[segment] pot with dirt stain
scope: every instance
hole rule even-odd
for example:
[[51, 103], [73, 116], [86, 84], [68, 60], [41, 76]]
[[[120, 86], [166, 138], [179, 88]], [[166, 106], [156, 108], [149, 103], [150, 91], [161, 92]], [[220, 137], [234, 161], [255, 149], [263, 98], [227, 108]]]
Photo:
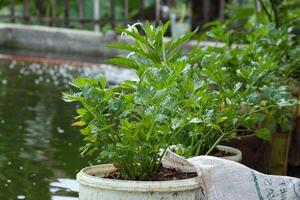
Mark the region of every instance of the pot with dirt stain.
[[200, 199], [202, 192], [200, 185], [200, 177], [196, 177], [182, 180], [162, 181], [135, 181], [119, 180], [104, 178], [107, 175], [118, 170], [112, 165], [108, 164], [104, 165], [97, 165], [85, 168], [80, 171], [77, 175], [77, 180], [79, 183], [79, 199], [82, 200], [155, 200], [159, 199], [168, 200], [191, 200]]

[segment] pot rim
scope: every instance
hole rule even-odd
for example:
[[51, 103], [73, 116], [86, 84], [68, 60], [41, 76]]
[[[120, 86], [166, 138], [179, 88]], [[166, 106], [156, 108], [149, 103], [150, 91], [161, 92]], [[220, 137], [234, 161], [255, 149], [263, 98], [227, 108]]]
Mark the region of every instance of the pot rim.
[[242, 153], [239, 149], [225, 145], [217, 145], [217, 149], [223, 151], [232, 153], [235, 154], [231, 156], [227, 156], [219, 157], [223, 159], [232, 160], [237, 162], [241, 162], [242, 158]]
[[132, 192], [174, 192], [187, 191], [194, 190], [200, 188], [201, 184], [201, 179], [199, 176], [192, 178], [182, 180], [162, 181], [139, 181], [117, 180], [99, 177], [90, 174], [96, 173], [94, 174], [101, 173], [109, 173], [117, 169], [111, 164], [103, 164], [101, 165], [96, 165], [84, 168], [77, 174], [76, 178], [79, 183], [84, 186], [92, 187], [100, 189], [111, 190], [123, 191]]
[[[242, 152], [238, 149], [237, 148], [225, 145], [217, 145], [216, 148], [218, 150], [228, 152], [233, 154], [235, 155], [227, 156], [217, 157], [220, 158], [230, 160], [238, 162], [241, 162], [242, 158]], [[177, 148], [176, 145], [172, 145], [172, 146], [169, 147], [171, 148], [175, 148], [175, 149]]]

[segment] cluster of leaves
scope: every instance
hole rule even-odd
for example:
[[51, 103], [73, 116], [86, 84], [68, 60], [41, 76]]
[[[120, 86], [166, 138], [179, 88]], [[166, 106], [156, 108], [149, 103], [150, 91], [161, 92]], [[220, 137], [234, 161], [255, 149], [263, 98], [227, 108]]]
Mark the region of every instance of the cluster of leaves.
[[[97, 159], [113, 163], [124, 177], [133, 180], [146, 180], [149, 174], [159, 166], [165, 151], [171, 145], [180, 145], [184, 148], [178, 148], [178, 153], [188, 157], [204, 154], [208, 154], [223, 140], [234, 136], [240, 131], [256, 128], [256, 124], [266, 121], [264, 113], [268, 113], [277, 108], [279, 117], [283, 107], [294, 104], [284, 87], [269, 84], [265, 85], [273, 76], [276, 65], [273, 56], [259, 49], [259, 45], [252, 44], [242, 48], [231, 48], [230, 44], [220, 48], [213, 48], [201, 49], [196, 47], [188, 51], [184, 50], [184, 45], [194, 36], [195, 32], [188, 33], [178, 38], [168, 40], [164, 38], [170, 22], [164, 25], [154, 26], [148, 23], [142, 24], [138, 23], [128, 27], [122, 34], [133, 38], [133, 44], [114, 44], [109, 47], [129, 51], [129, 55], [122, 55], [108, 61], [111, 63], [135, 69], [138, 77], [138, 81], [126, 81], [120, 85], [109, 87], [102, 76], [100, 80], [88, 79], [78, 79], [73, 85], [74, 91], [64, 95], [65, 100], [71, 102], [81, 102], [82, 108], [78, 109], [78, 120], [74, 125], [82, 126], [81, 132], [84, 136], [85, 145], [82, 149], [82, 154], [96, 155]], [[267, 138], [269, 132], [265, 125], [258, 132], [261, 137]], [[219, 31], [211, 30], [211, 35], [215, 34]]]
[[[179, 84], [176, 90], [178, 100], [172, 100], [180, 109], [177, 117], [173, 117], [173, 122], [176, 122], [176, 128], [181, 131], [175, 136], [176, 140], [172, 140], [173, 144], [183, 144], [185, 148], [181, 149], [180, 153], [188, 157], [197, 155], [210, 153], [220, 141], [226, 138], [234, 136], [239, 123], [246, 115], [240, 115], [236, 110], [241, 102], [242, 96], [236, 95], [241, 88], [241, 83], [236, 83], [231, 88], [223, 88], [218, 84], [225, 80], [221, 80], [224, 74], [223, 69], [220, 69], [218, 73], [214, 73], [214, 63], [209, 61], [205, 51], [199, 49], [198, 47], [186, 52], [181, 47], [193, 37], [195, 32], [188, 33], [177, 39], [177, 38], [164, 41], [163, 36], [167, 29], [169, 23], [157, 30], [147, 22], [145, 25], [139, 24], [142, 28], [143, 32], [146, 36], [142, 36], [139, 30], [134, 26], [124, 31], [124, 34], [129, 35], [135, 40], [134, 44], [118, 44], [110, 45], [110, 47], [128, 51], [131, 52], [126, 56], [122, 55], [109, 61], [111, 63], [135, 69], [140, 79], [143, 79], [142, 75], [152, 67], [157, 70], [163, 68], [175, 68], [184, 69], [184, 73], [180, 75], [185, 76], [186, 80], [182, 82], [176, 79], [176, 84]], [[168, 70], [160, 81], [163, 83], [167, 77], [172, 77], [173, 72]], [[171, 79], [173, 83], [175, 80]], [[201, 67], [202, 65], [207, 67]]]
[[[239, 26], [241, 28], [240, 32], [231, 32], [231, 42], [251, 42], [246, 37], [249, 33], [253, 35], [257, 31], [265, 36], [263, 36], [266, 40], [265, 44], [270, 45], [267, 49], [277, 55], [276, 56], [280, 57], [279, 51], [283, 59], [285, 59], [280, 65], [282, 69], [287, 70], [283, 73], [295, 78], [295, 77], [299, 79], [300, 75], [300, 61], [297, 55], [300, 53], [300, 39], [299, 35], [300, 31], [300, 2], [296, 0], [287, 0], [283, 1], [275, 0], [250, 0], [242, 6], [236, 6], [234, 3], [228, 4], [227, 13], [229, 17], [227, 24], [235, 29]], [[291, 37], [294, 39], [289, 39], [287, 41], [287, 37]], [[289, 67], [291, 69], [285, 69], [285, 67]], [[223, 31], [227, 29], [223, 27]]]
[[82, 108], [77, 110], [79, 120], [73, 124], [77, 126], [82, 126], [81, 132], [84, 137], [85, 144], [82, 148], [82, 154], [97, 155], [97, 160], [111, 162], [116, 166], [124, 177], [133, 180], [143, 180], [147, 178], [148, 174], [154, 170], [158, 162], [160, 148], [163, 148], [166, 141], [170, 137], [168, 127], [171, 122], [155, 113], [163, 111], [158, 109], [164, 109], [164, 112], [168, 112], [167, 107], [163, 108], [161, 104], [164, 97], [159, 94], [146, 79], [144, 83], [131, 81], [127, 81], [120, 85], [106, 89], [106, 80], [102, 77], [99, 81], [91, 79], [78, 79], [74, 85], [75, 89], [74, 93], [64, 94], [65, 101], [76, 101], [82, 103]]
[[[288, 89], [288, 86], [295, 83], [294, 79], [290, 78], [299, 67], [300, 61], [298, 57], [293, 56], [295, 50], [291, 50], [295, 46], [294, 39], [292, 32], [292, 28], [277, 28], [272, 24], [264, 25], [260, 24], [253, 27], [254, 28], [242, 37], [228, 28], [227, 24], [213, 23], [214, 28], [206, 34], [211, 39], [224, 42], [223, 48], [208, 48], [207, 53], [211, 58], [215, 68], [214, 75], [221, 67], [227, 67], [229, 72], [222, 76], [223, 80], [218, 81], [227, 88], [235, 82], [240, 82], [243, 86], [244, 93], [245, 95], [241, 107], [243, 112], [251, 113], [253, 109], [257, 110], [261, 109], [261, 111], [254, 114], [241, 124], [245, 127], [255, 129], [255, 127], [260, 127], [264, 134], [260, 130], [256, 130], [258, 135], [265, 139], [269, 139], [271, 135], [266, 133], [277, 132], [289, 132], [291, 128], [292, 111], [291, 106], [298, 103], [292, 96]], [[232, 45], [237, 41], [241, 42], [244, 45]]]
[[[135, 43], [131, 45], [114, 45], [115, 48], [130, 50], [129, 57], [118, 57], [110, 61], [136, 69], [139, 79], [138, 81], [127, 81], [117, 86], [107, 88], [106, 82], [102, 77], [99, 81], [92, 79], [78, 79], [73, 85], [74, 91], [64, 95], [64, 99], [69, 102], [80, 102], [83, 107], [77, 110], [78, 120], [74, 125], [82, 126], [81, 132], [84, 136], [85, 145], [82, 149], [83, 154], [96, 155], [98, 159], [113, 163], [124, 177], [133, 180], [145, 180], [148, 176], [160, 163], [163, 153], [159, 154], [160, 150], [174, 144], [183, 143], [185, 137], [190, 137], [196, 149], [190, 150], [200, 154], [212, 147], [219, 138], [228, 133], [223, 133], [218, 124], [222, 123], [226, 118], [224, 113], [231, 111], [218, 112], [221, 100], [217, 91], [211, 92], [209, 84], [202, 79], [197, 72], [198, 68], [187, 63], [187, 58], [179, 57], [182, 45], [192, 37], [194, 32], [177, 39], [165, 42], [163, 36], [169, 24], [154, 27], [148, 23], [141, 26], [146, 35], [142, 36], [134, 25], [123, 32], [135, 38]], [[202, 140], [198, 145], [199, 136]]]
[[[167, 62], [167, 58], [169, 59], [183, 41], [179, 40], [167, 43], [163, 42], [163, 36], [169, 24], [155, 28], [149, 24], [142, 26], [144, 31], [148, 33], [147, 37], [141, 36], [136, 30], [135, 25], [124, 31], [136, 39], [136, 43], [132, 49], [130, 45], [123, 46], [119, 44], [119, 48], [130, 50], [134, 52], [140, 52], [143, 56], [143, 60], [136, 54], [128, 58], [122, 57], [110, 60], [120, 64], [126, 64], [131, 67], [137, 69], [139, 81], [126, 81], [122, 84], [107, 89], [106, 81], [102, 78], [99, 81], [91, 79], [79, 79], [73, 84], [74, 88], [73, 92], [64, 95], [65, 100], [71, 102], [81, 102], [82, 108], [78, 109], [78, 121], [74, 125], [82, 126], [81, 132], [84, 136], [85, 145], [82, 149], [82, 154], [96, 155], [98, 159], [113, 163], [124, 177], [133, 180], [145, 180], [154, 169], [159, 166], [162, 155], [159, 153], [161, 149], [166, 149], [168, 145], [172, 144], [180, 131], [189, 123], [193, 123], [192, 119], [188, 120], [187, 115], [183, 120], [183, 115], [189, 114], [185, 106], [193, 107], [189, 104], [193, 101], [189, 98], [195, 98], [192, 93], [197, 91], [192, 80], [191, 76], [193, 76], [192, 69], [183, 61], [177, 62], [178, 66]], [[203, 91], [207, 86], [202, 85]], [[149, 51], [146, 55], [145, 51]]]
[[[259, 38], [261, 50], [273, 55], [273, 59], [277, 62], [276, 75], [274, 78], [276, 82], [280, 82], [284, 85], [289, 85], [290, 89], [298, 96], [299, 96], [300, 64], [299, 54], [300, 52], [300, 39], [299, 35], [300, 31], [300, 2], [297, 0], [287, 0], [283, 1], [275, 0], [250, 0], [241, 7], [237, 7], [232, 3], [228, 5], [227, 13], [229, 17], [227, 24], [231, 27], [235, 27], [231, 25], [241, 25], [243, 31], [237, 33], [232, 31], [228, 32], [227, 36], [230, 35], [230, 42], [239, 42], [251, 44], [256, 39], [247, 37], [249, 34], [257, 38]], [[224, 25], [222, 31], [227, 29]]]

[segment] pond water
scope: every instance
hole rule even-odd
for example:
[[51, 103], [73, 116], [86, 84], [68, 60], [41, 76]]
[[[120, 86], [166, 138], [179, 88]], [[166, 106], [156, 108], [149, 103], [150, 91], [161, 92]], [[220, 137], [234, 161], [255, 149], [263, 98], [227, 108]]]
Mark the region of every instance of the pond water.
[[[67, 90], [68, 86], [68, 82], [73, 80], [77, 76], [96, 76], [102, 71], [96, 68], [87, 68], [75, 67], [64, 65], [33, 64], [28, 64], [20, 62], [0, 60], [0, 199], [6, 200], [15, 199], [45, 200], [50, 199], [60, 199], [58, 195], [65, 195], [65, 193], [50, 185], [54, 186], [59, 183], [52, 183], [61, 178], [62, 182], [68, 184], [68, 180], [63, 178], [69, 178], [74, 179], [76, 174], [80, 169], [89, 163], [79, 156], [80, 139], [80, 135], [78, 130], [70, 126], [74, 116], [74, 106], [63, 102], [61, 96], [61, 92]], [[67, 196], [76, 196], [76, 193], [68, 193]]]

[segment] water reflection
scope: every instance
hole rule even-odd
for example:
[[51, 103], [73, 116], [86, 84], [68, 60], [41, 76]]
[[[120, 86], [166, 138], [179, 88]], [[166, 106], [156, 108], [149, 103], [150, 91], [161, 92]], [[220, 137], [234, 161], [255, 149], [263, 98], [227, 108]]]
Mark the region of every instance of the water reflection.
[[35, 118], [31, 119], [25, 121], [25, 132], [26, 134], [24, 138], [24, 145], [23, 149], [27, 149], [20, 152], [20, 157], [27, 160], [39, 161], [47, 159], [47, 155], [44, 155], [42, 149], [45, 149], [49, 147], [49, 145], [51, 137], [51, 127], [53, 114], [53, 110], [49, 107], [47, 108], [42, 102], [38, 102], [35, 106], [34, 108], [29, 108], [31, 111], [35, 113]]
[[[67, 82], [72, 81], [77, 75], [90, 76], [96, 76], [104, 70], [100, 68], [82, 68], [67, 66], [49, 66], [46, 64], [28, 64], [16, 62], [11, 62], [0, 60], [0, 200], [26, 199], [35, 200], [45, 200], [76, 199], [76, 182], [74, 182], [75, 174], [88, 163], [80, 157], [78, 151], [80, 144], [80, 133], [70, 126], [74, 112], [72, 106], [61, 101], [61, 91], [66, 90], [67, 86]], [[117, 76], [110, 74], [111, 78]]]

